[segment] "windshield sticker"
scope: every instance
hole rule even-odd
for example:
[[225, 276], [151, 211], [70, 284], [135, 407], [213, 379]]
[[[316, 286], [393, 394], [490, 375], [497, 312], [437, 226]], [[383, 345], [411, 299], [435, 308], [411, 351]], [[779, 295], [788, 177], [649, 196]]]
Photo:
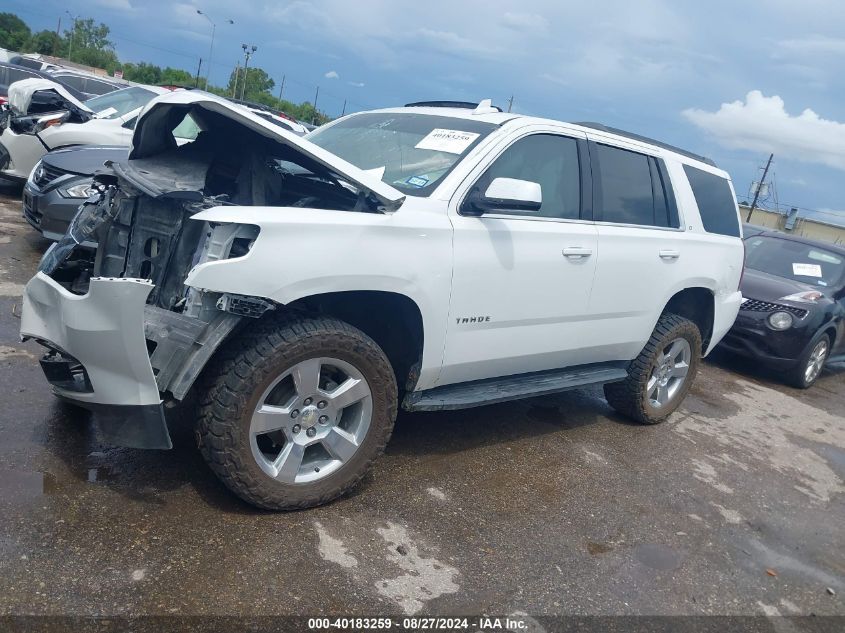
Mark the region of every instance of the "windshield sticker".
[[794, 275], [821, 278], [822, 276], [822, 271], [821, 266], [817, 264], [797, 263], [793, 263], [792, 266]]
[[436, 128], [416, 144], [416, 149], [422, 149], [444, 152], [461, 155], [481, 134], [447, 129]]
[[424, 176], [411, 176], [404, 182], [409, 185], [420, 188], [425, 187], [429, 183], [429, 179]]
[[117, 111], [114, 107], [110, 107], [96, 113], [98, 117], [104, 118], [112, 115], [116, 113]]

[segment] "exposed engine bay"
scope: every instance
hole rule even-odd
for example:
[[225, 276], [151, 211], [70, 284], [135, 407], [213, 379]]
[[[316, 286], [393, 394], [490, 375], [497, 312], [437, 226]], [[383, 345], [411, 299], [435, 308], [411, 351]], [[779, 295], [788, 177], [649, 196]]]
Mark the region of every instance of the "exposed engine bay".
[[[273, 206], [281, 213], [292, 207], [376, 213], [384, 210], [376, 196], [293, 146], [247, 126], [204, 102], [163, 104], [149, 112], [142, 127], [136, 129], [134, 148], [126, 161], [107, 163], [94, 179], [94, 193], [82, 204], [65, 237], [49, 249], [42, 260], [40, 270], [76, 296], [87, 293], [93, 278], [148, 280], [153, 285], [146, 300], [144, 327], [150, 361], [159, 391], [181, 401], [215, 348], [245, 319], [256, 318], [278, 306], [264, 298], [216, 293], [186, 286], [183, 281], [195, 266], [212, 261], [246, 256], [259, 233], [259, 227], [247, 224], [214, 224], [190, 218], [208, 208], [224, 206]], [[172, 131], [187, 121], [198, 129], [193, 141], [177, 140]], [[85, 242], [97, 242], [96, 251], [81, 246]]]

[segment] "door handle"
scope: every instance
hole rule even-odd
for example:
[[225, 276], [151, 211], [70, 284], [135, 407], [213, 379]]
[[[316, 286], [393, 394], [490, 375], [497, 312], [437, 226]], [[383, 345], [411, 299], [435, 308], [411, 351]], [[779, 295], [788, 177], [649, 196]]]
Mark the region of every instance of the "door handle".
[[567, 247], [562, 250], [562, 253], [565, 257], [573, 259], [578, 259], [585, 258], [591, 256], [593, 252], [592, 249], [581, 247]]
[[680, 252], [676, 250], [660, 250], [659, 253], [660, 258], [670, 260], [674, 260], [680, 258]]

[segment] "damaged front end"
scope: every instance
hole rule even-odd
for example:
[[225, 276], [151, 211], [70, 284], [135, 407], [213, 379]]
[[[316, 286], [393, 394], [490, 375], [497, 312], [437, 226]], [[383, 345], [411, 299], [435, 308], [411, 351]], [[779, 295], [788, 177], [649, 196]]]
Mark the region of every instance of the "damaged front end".
[[46, 79], [34, 78], [15, 82], [9, 86], [9, 101], [0, 108], [0, 134], [8, 127], [18, 134], [35, 134], [49, 126], [65, 122], [84, 123], [95, 116], [79, 97], [71, 93], [68, 88], [56, 82]]
[[[92, 410], [103, 438], [111, 443], [141, 448], [171, 448], [162, 403], [182, 400], [211, 355], [245, 316], [256, 317], [275, 307], [272, 302], [207, 292], [185, 286], [183, 280], [193, 265], [244, 255], [259, 232], [256, 226], [231, 224], [212, 225], [189, 220], [198, 211], [215, 206], [214, 200], [185, 200], [167, 195], [154, 199], [132, 190], [125, 182], [100, 175], [96, 182], [96, 192], [83, 204], [64, 238], [45, 253], [35, 277], [28, 283], [24, 297], [21, 336], [38, 340], [50, 350], [40, 363], [56, 394]], [[101, 245], [95, 252], [81, 246], [91, 240]]]
[[[279, 306], [270, 299], [186, 286], [185, 280], [193, 269], [208, 263], [247, 257], [261, 230], [256, 225], [233, 222], [209, 222], [192, 217], [208, 208], [229, 207], [235, 214], [239, 206], [330, 209], [376, 213], [394, 211], [402, 201], [401, 194], [312, 145], [212, 95], [172, 93], [153, 101], [139, 119], [128, 160], [108, 164], [94, 177], [93, 193], [80, 207], [65, 236], [44, 254], [37, 274], [26, 284], [20, 336], [37, 340], [49, 350], [41, 364], [55, 394], [93, 411], [103, 438], [110, 443], [141, 448], [171, 448], [164, 412], [165, 405], [183, 400], [213, 353], [245, 320], [256, 319]], [[175, 127], [194, 125], [198, 134], [187, 144], [173, 136]], [[98, 243], [97, 250], [86, 249], [85, 244]]]

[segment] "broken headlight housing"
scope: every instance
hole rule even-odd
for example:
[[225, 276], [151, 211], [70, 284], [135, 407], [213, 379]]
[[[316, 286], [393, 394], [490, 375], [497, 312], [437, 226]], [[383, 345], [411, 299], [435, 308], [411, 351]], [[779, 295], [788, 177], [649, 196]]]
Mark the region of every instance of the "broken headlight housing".
[[58, 193], [62, 196], [68, 198], [89, 198], [96, 190], [93, 185], [93, 179], [85, 179], [69, 186], [58, 188]]
[[74, 249], [90, 239], [101, 225], [113, 218], [117, 208], [112, 202], [116, 190], [114, 186], [102, 186], [94, 184], [94, 191], [86, 201], [81, 204], [66, 233], [59, 242], [52, 244], [43, 256], [39, 265], [39, 271], [49, 276], [56, 271], [68, 258]]

